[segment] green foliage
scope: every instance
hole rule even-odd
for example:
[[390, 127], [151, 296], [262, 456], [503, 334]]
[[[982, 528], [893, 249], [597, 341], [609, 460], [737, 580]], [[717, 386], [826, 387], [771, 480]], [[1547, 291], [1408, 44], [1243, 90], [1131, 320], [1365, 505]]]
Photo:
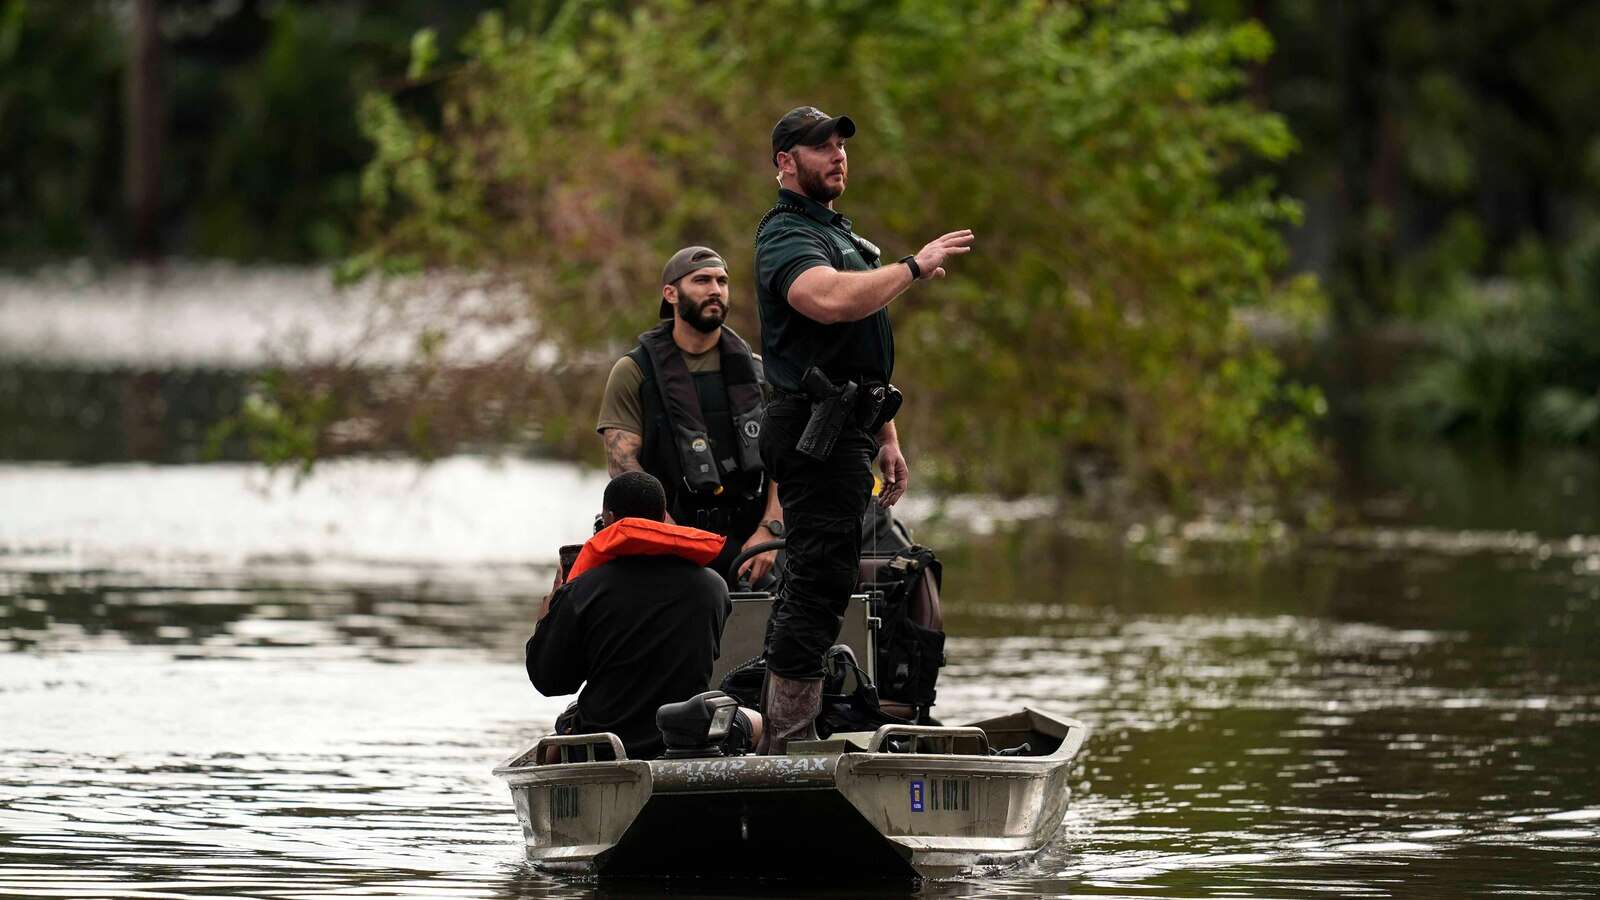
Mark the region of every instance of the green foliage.
[[1516, 256], [1515, 276], [1487, 285], [1470, 283], [1460, 288], [1454, 311], [1431, 326], [1435, 349], [1411, 371], [1386, 401], [1400, 420], [1423, 434], [1454, 433], [1561, 443], [1600, 442], [1600, 296], [1600, 228], [1556, 254], [1535, 243], [1525, 243]]
[[97, 15], [85, 15], [79, 4], [65, 4], [43, 0], [0, 0], [0, 253], [19, 259], [73, 251], [105, 239], [95, 231], [93, 214], [110, 215], [120, 198], [110, 188], [114, 185], [119, 148], [106, 145], [105, 136], [115, 134], [118, 97], [119, 38], [110, 23]]
[[1452, 293], [1457, 286], [1438, 282], [1509, 275], [1510, 251], [1528, 233], [1557, 248], [1577, 239], [1583, 217], [1600, 213], [1600, 181], [1592, 164], [1600, 141], [1600, 70], [1590, 63], [1600, 32], [1600, 5], [1562, 0], [1522, 0], [1512, 3], [1441, 3], [1425, 0], [1366, 2], [1195, 0], [1203, 20], [1217, 22], [1259, 17], [1283, 48], [1252, 79], [1257, 97], [1290, 120], [1308, 150], [1285, 165], [1284, 184], [1311, 209], [1301, 263], [1325, 273], [1339, 322], [1354, 331], [1397, 317], [1419, 320], [1451, 311], [1433, 292]]
[[424, 28], [415, 33], [411, 42], [411, 54], [407, 77], [414, 81], [426, 76], [438, 57], [437, 34], [432, 28]]
[[[368, 151], [353, 114], [360, 97], [372, 89], [411, 86], [402, 78], [408, 46], [420, 70], [455, 57], [439, 53], [437, 39], [414, 35], [444, 35], [451, 43], [484, 8], [542, 6], [533, 0], [282, 0], [236, 4], [214, 0], [164, 0], [156, 5], [159, 42], [157, 129], [161, 136], [159, 221], [166, 248], [173, 253], [250, 260], [331, 260], [347, 255], [360, 211], [359, 174]], [[0, 262], [25, 263], [65, 255], [117, 256], [126, 239], [124, 151], [126, 74], [131, 48], [132, 3], [103, 0], [0, 0]]]
[[[431, 273], [430, 288], [462, 271], [515, 287], [527, 304], [514, 315], [529, 337], [603, 361], [651, 323], [660, 260], [687, 242], [718, 246], [735, 269], [735, 323], [752, 335], [751, 228], [771, 199], [769, 132], [779, 114], [803, 102], [854, 115], [863, 127], [852, 145], [852, 187], [838, 205], [894, 259], [950, 228], [973, 227], [980, 242], [944, 282], [911, 292], [892, 307], [900, 346], [898, 380], [909, 388], [908, 445], [927, 474], [948, 485], [1012, 492], [1065, 487], [1075, 458], [1109, 458], [1137, 484], [1171, 500], [1202, 490], [1252, 488], [1299, 478], [1318, 456], [1305, 423], [1322, 404], [1316, 391], [1284, 385], [1278, 363], [1237, 324], [1239, 311], [1282, 303], [1306, 305], [1305, 280], [1279, 281], [1286, 254], [1278, 231], [1299, 213], [1262, 178], [1236, 178], [1247, 164], [1279, 161], [1296, 146], [1283, 120], [1241, 99], [1246, 66], [1266, 57], [1273, 42], [1258, 24], [1177, 29], [1178, 1], [973, 3], [784, 0], [713, 5], [657, 0], [618, 11], [606, 3], [569, 2], [536, 21], [486, 15], [462, 46], [469, 61], [449, 79], [438, 118], [411, 115], [393, 96], [373, 95], [362, 104], [360, 122], [376, 151], [360, 182], [374, 222], [370, 247], [345, 273], [353, 278], [398, 262]], [[591, 410], [604, 376], [597, 371], [574, 401]]]
[[200, 226], [194, 236], [194, 249], [204, 255], [237, 258], [329, 258], [348, 252], [347, 235], [359, 204], [354, 171], [363, 147], [349, 112], [363, 86], [375, 81], [372, 61], [349, 53], [355, 24], [331, 12], [283, 5], [270, 12], [265, 44], [259, 55], [213, 81], [209, 70], [178, 61], [175, 83], [180, 102], [191, 101], [196, 107], [228, 110], [228, 118], [213, 123], [214, 138], [204, 146], [184, 144], [175, 149], [194, 163], [180, 168], [174, 190], [193, 196], [193, 213]]
[[251, 456], [273, 466], [290, 465], [297, 467], [301, 476], [308, 475], [321, 452], [324, 434], [332, 423], [340, 406], [333, 394], [319, 386], [308, 386], [280, 371], [265, 374], [246, 396], [238, 413], [213, 427], [207, 437], [206, 456], [220, 459], [224, 445], [241, 436], [246, 439]]
[[[1579, 282], [1548, 263], [1527, 267], [1527, 246], [1552, 259], [1582, 255], [1588, 224], [1600, 217], [1600, 69], [1589, 63], [1600, 36], [1600, 5], [1553, 0], [1507, 3], [1367, 2], [1195, 0], [1202, 19], [1219, 23], [1259, 16], [1284, 49], [1252, 74], [1252, 94], [1290, 120], [1308, 148], [1283, 166], [1284, 185], [1310, 210], [1305, 229], [1295, 237], [1298, 264], [1324, 274], [1340, 339], [1350, 346], [1382, 347], [1394, 333], [1421, 334], [1432, 347], [1392, 383], [1380, 384], [1378, 408], [1398, 412], [1389, 423], [1415, 433], [1492, 434], [1502, 439], [1582, 440], [1593, 434], [1594, 380], [1574, 377], [1600, 355], [1600, 331], [1569, 326], [1588, 319]], [[1382, 357], [1356, 352], [1332, 389], [1364, 390], [1378, 378], [1361, 361]]]

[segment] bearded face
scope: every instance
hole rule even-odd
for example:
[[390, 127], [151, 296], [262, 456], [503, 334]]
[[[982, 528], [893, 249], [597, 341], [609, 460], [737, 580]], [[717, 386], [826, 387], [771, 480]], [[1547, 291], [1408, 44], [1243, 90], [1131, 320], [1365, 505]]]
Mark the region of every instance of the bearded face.
[[678, 314], [686, 324], [703, 333], [712, 333], [721, 327], [726, 317], [726, 308], [721, 298], [710, 298], [696, 303], [680, 293], [678, 305]]
[[843, 185], [830, 183], [824, 168], [797, 167], [797, 180], [802, 193], [816, 202], [826, 205], [839, 197], [843, 191]]
[[843, 140], [833, 134], [826, 143], [815, 146], [797, 146], [790, 152], [794, 161], [796, 183], [802, 193], [814, 201], [826, 205], [837, 199], [844, 192], [848, 177], [847, 157]]
[[708, 334], [717, 331], [726, 319], [728, 304], [728, 278], [725, 270], [719, 267], [711, 267], [692, 272], [675, 283], [677, 316], [697, 331]]

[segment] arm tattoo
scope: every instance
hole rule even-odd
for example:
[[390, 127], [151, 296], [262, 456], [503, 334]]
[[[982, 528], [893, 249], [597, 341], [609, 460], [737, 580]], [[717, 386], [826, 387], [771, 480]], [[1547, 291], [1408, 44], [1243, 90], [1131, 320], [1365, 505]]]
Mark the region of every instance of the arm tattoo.
[[638, 459], [643, 439], [640, 436], [619, 428], [608, 428], [602, 435], [606, 450], [608, 473], [612, 478], [629, 471], [643, 471]]

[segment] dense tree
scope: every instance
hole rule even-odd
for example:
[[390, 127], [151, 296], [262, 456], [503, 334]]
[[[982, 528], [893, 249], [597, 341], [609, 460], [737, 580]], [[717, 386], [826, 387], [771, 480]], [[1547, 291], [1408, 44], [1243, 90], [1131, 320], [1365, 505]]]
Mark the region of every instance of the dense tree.
[[[1133, 0], [1113, 4], [878, 2], [800, 2], [697, 4], [659, 0], [615, 15], [602, 4], [570, 3], [545, 25], [488, 16], [467, 40], [467, 63], [451, 80], [436, 122], [379, 95], [365, 104], [363, 122], [379, 148], [363, 184], [375, 212], [375, 244], [362, 264], [427, 270], [429, 291], [451, 283], [472, 301], [449, 315], [453, 327], [478, 314], [523, 338], [503, 362], [520, 367], [536, 342], [555, 343], [569, 360], [619, 351], [653, 317], [653, 279], [666, 253], [689, 241], [721, 247], [736, 269], [745, 330], [751, 331], [751, 229], [772, 195], [767, 137], [777, 114], [804, 101], [858, 115], [863, 123], [844, 207], [891, 258], [952, 227], [974, 227], [981, 243], [947, 281], [896, 304], [908, 425], [926, 474], [952, 484], [1009, 491], [1062, 488], [1088, 463], [1102, 463], [1170, 500], [1198, 488], [1259, 486], [1304, 473], [1314, 456], [1304, 416], [1319, 404], [1315, 393], [1283, 385], [1278, 364], [1239, 327], [1237, 311], [1306, 298], [1310, 286], [1283, 278], [1281, 229], [1296, 213], [1262, 178], [1226, 184], [1249, 161], [1281, 159], [1294, 145], [1283, 121], [1240, 98], [1244, 66], [1270, 52], [1270, 37], [1255, 24], [1174, 30], [1175, 3]], [[412, 426], [455, 415], [463, 400], [432, 362], [448, 352], [451, 328], [428, 328], [426, 374], [407, 391]], [[545, 409], [545, 438], [582, 441], [601, 377], [564, 402], [572, 429], [561, 433]], [[513, 310], [483, 302], [499, 295], [527, 301]], [[466, 437], [423, 426], [430, 443]]]
[[[156, 252], [249, 259], [331, 259], [344, 254], [359, 208], [358, 173], [369, 152], [355, 121], [356, 102], [365, 91], [402, 82], [412, 37], [419, 27], [435, 28], [450, 47], [482, 9], [508, 5], [487, 0], [434, 3], [427, 0], [142, 0], [131, 2], [36, 0], [0, 0], [0, 260], [16, 263], [82, 253], [109, 257]], [[525, 13], [538, 3], [511, 3]]]
[[1511, 4], [1486, 0], [1255, 0], [1199, 0], [1196, 15], [1207, 21], [1260, 21], [1281, 46], [1256, 72], [1256, 93], [1262, 103], [1286, 116], [1307, 149], [1284, 163], [1286, 188], [1307, 204], [1307, 225], [1297, 243], [1299, 265], [1323, 272], [1342, 321], [1353, 326], [1394, 315], [1426, 319], [1457, 300], [1457, 279], [1519, 274], [1516, 263], [1529, 240], [1560, 247], [1581, 239], [1600, 211], [1600, 72], [1589, 61], [1600, 38], [1600, 5], [1580, 0], [1525, 0]]
[[118, 34], [102, 16], [86, 15], [72, 5], [0, 0], [0, 245], [8, 256], [80, 252], [98, 237], [98, 225], [116, 214], [119, 198], [117, 168], [122, 156], [116, 129], [122, 47]]
[[[1299, 449], [1239, 467], [1239, 447], [1305, 447], [1252, 432], [1315, 399], [1285, 395], [1268, 357], [1228, 367], [1218, 360], [1252, 358], [1242, 338], [1204, 316], [1316, 296], [1282, 282], [1277, 232], [1290, 242], [1290, 269], [1316, 273], [1328, 289], [1336, 340], [1365, 344], [1403, 324], [1410, 367], [1377, 369], [1342, 351], [1324, 378], [1357, 414], [1392, 411], [1396, 426], [1600, 441], [1600, 340], [1580, 324], [1600, 319], [1591, 259], [1600, 234], [1600, 70], [1587, 60], [1600, 37], [1600, 5], [1576, 0], [1191, 0], [1187, 3], [1038, 0], [991, 17], [934, 3], [833, 0], [803, 6], [563, 0], [0, 0], [0, 260], [12, 265], [74, 254], [116, 259], [141, 249], [246, 260], [338, 260], [364, 247], [355, 264], [483, 265], [485, 276], [529, 282], [544, 257], [511, 253], [513, 239], [548, 241], [570, 256], [551, 271], [613, 315], [574, 315], [558, 302], [537, 312], [561, 347], [613, 347], [638, 325], [626, 316], [664, 245], [692, 232], [745, 247], [746, 218], [763, 200], [748, 170], [772, 105], [821, 97], [871, 118], [849, 204], [863, 212], [862, 226], [904, 250], [957, 214], [984, 229], [984, 259], [965, 278], [901, 309], [902, 327], [921, 350], [945, 341], [946, 356], [907, 352], [903, 376], [917, 382], [920, 422], [948, 422], [948, 432], [921, 436], [952, 451], [941, 472], [970, 472], [981, 458], [999, 484], [1015, 486], [1112, 458], [1175, 491], [1219, 472], [1292, 472]], [[490, 414], [516, 382], [509, 355], [496, 376], [451, 382], [483, 403], [445, 405], [394, 434], [524, 435], [521, 424]], [[138, 9], [154, 11], [160, 67], [133, 122], [129, 102]], [[1029, 416], [979, 423], [965, 413], [1017, 395], [1035, 377], [1074, 385]], [[560, 414], [584, 398], [548, 395], [543, 438], [561, 445], [582, 429]], [[1196, 371], [1230, 382], [1222, 407], [1185, 403]], [[1068, 457], [1046, 475], [1021, 462], [993, 466], [990, 444], [1014, 449], [1013, 460]], [[1304, 223], [1257, 178], [1266, 174], [1304, 203]], [[1377, 377], [1399, 387], [1376, 406], [1363, 391]], [[498, 12], [459, 54], [460, 39], [484, 9]], [[1029, 365], [983, 356], [1001, 344]], [[715, 140], [692, 130], [700, 121], [729, 132]], [[1193, 428], [1188, 416], [1227, 426]]]

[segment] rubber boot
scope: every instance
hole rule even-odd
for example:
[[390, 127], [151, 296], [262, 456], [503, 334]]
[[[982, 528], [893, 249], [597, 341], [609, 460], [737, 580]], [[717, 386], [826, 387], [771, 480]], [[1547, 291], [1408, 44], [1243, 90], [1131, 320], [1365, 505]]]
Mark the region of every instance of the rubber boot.
[[763, 687], [762, 709], [765, 720], [765, 730], [756, 752], [761, 755], [784, 755], [789, 741], [817, 740], [818, 736], [815, 725], [820, 709], [823, 683], [821, 678], [793, 679], [777, 675], [768, 671]]

